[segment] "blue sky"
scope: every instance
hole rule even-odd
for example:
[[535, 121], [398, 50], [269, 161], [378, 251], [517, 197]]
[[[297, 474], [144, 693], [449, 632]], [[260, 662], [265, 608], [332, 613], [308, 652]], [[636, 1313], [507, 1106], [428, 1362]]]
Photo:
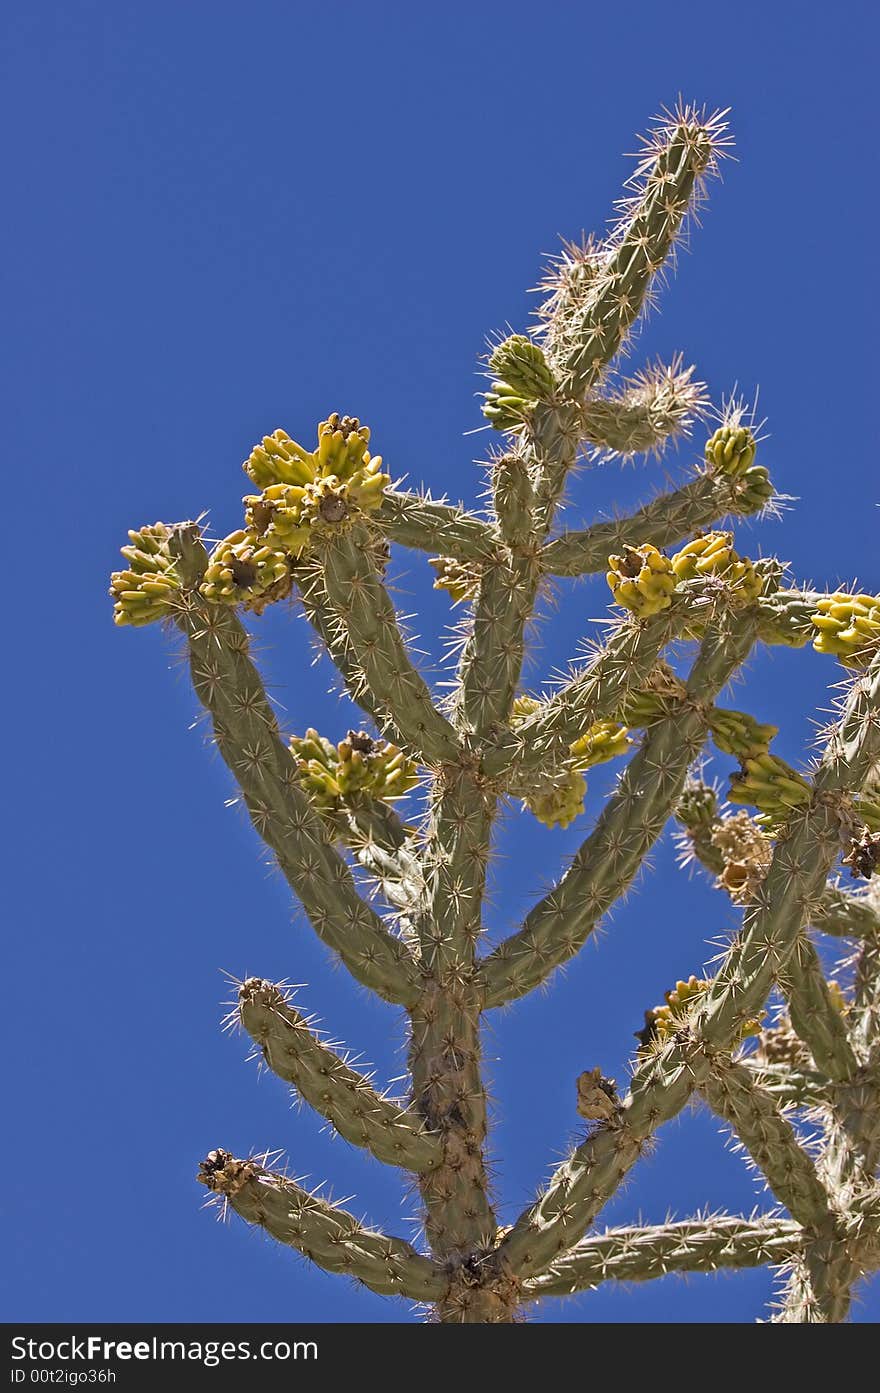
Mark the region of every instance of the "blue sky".
[[[276, 425], [309, 442], [317, 420], [336, 408], [367, 420], [392, 473], [474, 505], [481, 487], [477, 360], [491, 332], [528, 325], [542, 253], [608, 219], [638, 133], [675, 96], [731, 108], [737, 150], [631, 360], [684, 350], [718, 400], [737, 385], [768, 420], [763, 457], [780, 491], [798, 497], [783, 520], [740, 530], [741, 551], [781, 554], [801, 579], [878, 587], [876, 450], [875, 11], [871, 5], [644, 5], [450, 3], [442, 6], [70, 0], [5, 7], [1, 65], [7, 207], [3, 297], [11, 349], [2, 381], [5, 457], [15, 499], [18, 586], [6, 612], [7, 922], [7, 1116], [12, 1119], [3, 1206], [11, 1240], [3, 1307], [6, 1320], [411, 1320], [411, 1311], [314, 1270], [237, 1222], [217, 1224], [193, 1175], [207, 1149], [286, 1148], [291, 1166], [391, 1232], [413, 1233], [397, 1177], [291, 1108], [284, 1085], [246, 1061], [246, 1040], [220, 1034], [226, 972], [302, 982], [299, 1000], [388, 1080], [403, 1072], [402, 1021], [329, 963], [230, 797], [229, 777], [207, 746], [174, 642], [159, 630], [114, 631], [105, 587], [127, 527], [209, 513], [218, 536], [239, 525], [243, 457]], [[562, 978], [491, 1021], [485, 1045], [495, 1110], [493, 1150], [502, 1217], [511, 1222], [578, 1132], [573, 1080], [594, 1062], [621, 1078], [642, 1013], [676, 977], [697, 970], [736, 923], [732, 909], [703, 881], [679, 873], [668, 837], [632, 897]], [[671, 1124], [602, 1219], [683, 1217], [704, 1205], [746, 1212], [768, 1198], [704, 1112]], [[771, 1283], [764, 1272], [600, 1291], [540, 1311], [544, 1321], [748, 1321], [760, 1312]], [[774, 749], [802, 762], [840, 670], [812, 654], [774, 651], [751, 660], [740, 703], [783, 728]], [[345, 733], [351, 711], [329, 694], [330, 667], [314, 665], [303, 619], [271, 612], [258, 625], [260, 657], [289, 729]], [[526, 817], [504, 820], [489, 924], [509, 930], [583, 836], [609, 782], [594, 778], [587, 819], [553, 834]], [[570, 655], [609, 602], [601, 582], [563, 586], [529, 656], [534, 687]], [[577, 524], [646, 498], [696, 456], [688, 448], [667, 463], [582, 473], [566, 519]], [[419, 555], [395, 557], [395, 585], [427, 654], [439, 657], [448, 610]], [[856, 1310], [857, 1321], [880, 1317], [877, 1288]]]

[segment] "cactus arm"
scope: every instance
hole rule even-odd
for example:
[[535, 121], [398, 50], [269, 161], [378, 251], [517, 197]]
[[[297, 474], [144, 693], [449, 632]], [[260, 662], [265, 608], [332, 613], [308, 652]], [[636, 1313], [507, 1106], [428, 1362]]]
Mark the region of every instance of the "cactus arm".
[[484, 521], [463, 509], [414, 494], [386, 490], [381, 507], [372, 517], [390, 540], [410, 548], [443, 554], [464, 562], [493, 561], [498, 555], [498, 541], [491, 527]]
[[832, 733], [814, 782], [811, 808], [793, 820], [779, 840], [760, 897], [747, 909], [742, 929], [697, 1008], [689, 1031], [682, 1031], [640, 1066], [613, 1126], [600, 1127], [557, 1169], [544, 1193], [518, 1219], [497, 1249], [497, 1259], [524, 1278], [539, 1275], [580, 1237], [624, 1179], [659, 1125], [675, 1116], [708, 1076], [710, 1065], [704, 1048], [728, 1049], [743, 1024], [761, 1009], [776, 976], [794, 950], [810, 905], [822, 891], [839, 846], [838, 809], [845, 790], [859, 790], [880, 753], [880, 655], [849, 691], [842, 718]]
[[826, 934], [837, 936], [850, 936], [867, 940], [866, 947], [875, 940], [880, 940], [880, 915], [872, 904], [860, 896], [851, 894], [830, 882], [823, 895], [822, 902], [813, 916], [813, 924]]
[[382, 728], [392, 739], [397, 731], [404, 744], [424, 763], [438, 763], [458, 757], [458, 740], [452, 727], [435, 707], [427, 685], [411, 663], [397, 624], [393, 606], [374, 566], [361, 528], [354, 528], [328, 542], [322, 561], [328, 600], [345, 623], [352, 655], [367, 681], [383, 717]]
[[242, 1025], [261, 1050], [264, 1061], [275, 1074], [292, 1085], [306, 1102], [331, 1122], [338, 1133], [348, 1141], [369, 1151], [378, 1160], [419, 1173], [432, 1169], [441, 1162], [440, 1139], [427, 1133], [417, 1117], [375, 1092], [368, 1080], [321, 1040], [304, 1015], [294, 1008], [284, 991], [270, 982], [251, 978], [243, 983], [239, 992], [239, 1014]]
[[647, 303], [653, 279], [668, 258], [689, 207], [699, 195], [702, 177], [710, 167], [717, 148], [718, 124], [700, 122], [695, 113], [681, 111], [666, 127], [655, 132], [651, 151], [637, 172], [638, 184], [623, 221], [609, 240], [585, 304], [568, 305], [563, 297], [558, 303], [557, 322], [551, 326], [550, 337], [564, 345], [553, 362], [566, 381], [566, 395], [571, 399], [581, 399], [623, 345], [629, 330]]
[[525, 627], [531, 613], [540, 575], [533, 560], [512, 556], [508, 562], [498, 560], [483, 567], [474, 609], [471, 632], [465, 645], [460, 666], [456, 724], [468, 728], [479, 736], [493, 735], [496, 728], [507, 722], [523, 663]]
[[[357, 980], [398, 1005], [413, 1001], [417, 994], [417, 973], [409, 950], [388, 932], [379, 916], [358, 895], [348, 868], [326, 839], [319, 816], [312, 809], [307, 796], [297, 785], [295, 763], [281, 740], [276, 721], [258, 673], [248, 655], [248, 635], [230, 608], [205, 602], [193, 588], [177, 612], [177, 622], [189, 643], [190, 665], [196, 693], [212, 717], [217, 746], [240, 787], [255, 827], [276, 855], [281, 868], [322, 940], [338, 954]], [[204, 548], [191, 536], [183, 541], [185, 559], [196, 568], [189, 577], [196, 580], [205, 557]]]
[[751, 1057], [739, 1062], [748, 1068], [755, 1084], [765, 1093], [774, 1099], [779, 1106], [811, 1107], [827, 1102], [829, 1091], [828, 1077], [816, 1070], [794, 1069], [787, 1065], [767, 1065], [753, 1063]]
[[588, 1237], [554, 1263], [543, 1275], [524, 1283], [523, 1295], [526, 1300], [568, 1295], [594, 1288], [607, 1281], [631, 1282], [646, 1281], [677, 1273], [692, 1273], [785, 1264], [799, 1251], [803, 1235], [799, 1223], [777, 1218], [739, 1218], [719, 1215], [652, 1226], [619, 1228]]
[[834, 1218], [826, 1189], [819, 1178], [814, 1161], [799, 1143], [789, 1121], [781, 1114], [776, 1100], [758, 1085], [751, 1070], [721, 1054], [714, 1054], [710, 1071], [700, 1086], [700, 1092], [711, 1110], [731, 1126], [767, 1180], [777, 1199], [784, 1205], [795, 1220], [809, 1230], [834, 1229]]
[[533, 785], [535, 775], [545, 774], [566, 757], [570, 746], [595, 721], [617, 715], [630, 692], [644, 683], [655, 664], [659, 653], [675, 631], [675, 621], [669, 610], [646, 620], [619, 624], [598, 656], [584, 667], [532, 716], [501, 736], [497, 743], [486, 751], [483, 761], [484, 772], [511, 787]]
[[350, 643], [347, 626], [329, 601], [321, 568], [312, 562], [298, 564], [295, 573], [296, 581], [305, 614], [342, 678], [352, 700], [371, 716], [377, 727], [383, 727], [386, 736], [398, 745], [404, 744], [402, 735], [395, 728], [388, 715], [370, 689], [366, 676], [358, 664]]
[[609, 555], [628, 545], [634, 547], [649, 542], [660, 548], [675, 545], [699, 529], [711, 527], [727, 515], [747, 515], [738, 505], [735, 484], [723, 476], [702, 473], [679, 490], [656, 497], [630, 517], [598, 523], [584, 530], [565, 532], [544, 547], [540, 555], [541, 567], [546, 574], [571, 577], [595, 573], [606, 570]]
[[779, 985], [788, 1003], [790, 1019], [795, 1032], [807, 1046], [818, 1068], [833, 1082], [847, 1082], [858, 1072], [859, 1062], [850, 1042], [844, 1017], [832, 997], [814, 946], [806, 934], [802, 933], [784, 971], [779, 978]]
[[202, 1162], [198, 1179], [248, 1222], [261, 1227], [272, 1237], [301, 1253], [326, 1271], [347, 1274], [379, 1294], [402, 1296], [420, 1301], [440, 1300], [448, 1287], [448, 1278], [434, 1262], [418, 1253], [407, 1241], [368, 1229], [346, 1211], [309, 1192], [285, 1176], [267, 1168], [254, 1160], [239, 1160], [222, 1151], [214, 1151]]
[[866, 938], [860, 949], [856, 964], [853, 1010], [852, 1038], [858, 1051], [871, 1063], [880, 1064], [880, 931]]
[[530, 911], [521, 929], [497, 947], [483, 962], [487, 1006], [498, 1006], [531, 990], [579, 950], [603, 914], [632, 881], [679, 799], [690, 765], [704, 743], [712, 700], [746, 656], [754, 639], [754, 615], [738, 617], [731, 629], [706, 636], [687, 683], [685, 699], [674, 713], [650, 729], [641, 748], [628, 763], [616, 791], [606, 804], [592, 833], [582, 845], [567, 872], [549, 894]]
[[629, 458], [636, 454], [661, 455], [668, 444], [683, 435], [688, 435], [695, 418], [704, 414], [708, 404], [704, 384], [693, 381], [694, 367], [683, 368], [683, 357], [679, 355], [669, 364], [655, 363], [623, 382], [622, 387], [609, 396], [588, 398], [583, 405], [581, 419], [581, 437], [607, 455]]

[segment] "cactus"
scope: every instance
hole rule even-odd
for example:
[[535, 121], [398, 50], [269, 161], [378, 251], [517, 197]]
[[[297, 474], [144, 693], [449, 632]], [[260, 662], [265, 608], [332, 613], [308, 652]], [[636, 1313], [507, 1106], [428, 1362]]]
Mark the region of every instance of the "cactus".
[[[487, 462], [490, 506], [481, 514], [393, 486], [358, 419], [329, 414], [311, 451], [276, 429], [248, 455], [243, 525], [207, 551], [197, 523], [155, 524], [133, 531], [110, 585], [119, 626], [164, 622], [184, 637], [196, 694], [250, 816], [322, 941], [361, 985], [407, 1013], [409, 1086], [391, 1098], [322, 1035], [283, 985], [249, 976], [240, 983], [234, 1017], [270, 1069], [350, 1142], [409, 1177], [421, 1198], [423, 1234], [414, 1242], [380, 1233], [289, 1177], [271, 1157], [210, 1150], [197, 1176], [222, 1205], [324, 1268], [420, 1305], [443, 1323], [513, 1323], [547, 1299], [609, 1282], [768, 1264], [781, 1274], [776, 1320], [834, 1322], [846, 1318], [855, 1283], [880, 1265], [880, 796], [880, 596], [799, 588], [779, 562], [739, 556], [731, 523], [773, 506], [773, 485], [741, 405], [727, 403], [685, 482], [626, 517], [559, 532], [558, 513], [579, 456], [655, 456], [692, 434], [709, 407], [705, 389], [680, 357], [620, 379], [617, 364], [728, 144], [723, 118], [680, 105], [651, 131], [617, 223], [604, 237], [567, 245], [548, 273], [536, 330], [506, 336], [491, 350], [483, 414], [502, 442]], [[484, 1017], [535, 989], [576, 955], [628, 889], [672, 818], [678, 817], [683, 858], [703, 864], [742, 920], [715, 970], [678, 962], [646, 1012], [626, 1087], [593, 1062], [572, 1082], [572, 1110], [587, 1126], [534, 1201], [505, 1228], [487, 1163], [488, 1114], [480, 1051]], [[786, 1214], [721, 1215], [595, 1231], [595, 1223], [663, 1125], [698, 1098], [730, 1129]], [[493, 826], [501, 806], [514, 801], [549, 827], [568, 826], [586, 813], [587, 772], [604, 761], [620, 761], [619, 778], [567, 867], [511, 935], [487, 948], [482, 916]], [[284, 735], [250, 653], [249, 622], [293, 594], [370, 729]], [[811, 768], [796, 769], [770, 750], [778, 727], [720, 701], [756, 644], [812, 645], [845, 681], [838, 714]], [[605, 572], [611, 593], [605, 635], [554, 690], [535, 695], [521, 689], [527, 626], [542, 595], [568, 578]], [[436, 580], [465, 615], [450, 692], [438, 701], [412, 655], [383, 579], [391, 545], [429, 553]], [[811, 930], [834, 936], [856, 957], [855, 985], [843, 991], [820, 959]], [[731, 812], [696, 774], [711, 741], [730, 781]], [[406, 822], [397, 804], [419, 797], [422, 815]], [[695, 645], [685, 663], [676, 642]]]

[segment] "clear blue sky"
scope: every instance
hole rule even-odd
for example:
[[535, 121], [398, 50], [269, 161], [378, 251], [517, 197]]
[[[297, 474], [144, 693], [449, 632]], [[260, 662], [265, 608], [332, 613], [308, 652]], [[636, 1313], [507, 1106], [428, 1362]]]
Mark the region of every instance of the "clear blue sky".
[[[127, 527], [210, 512], [217, 534], [239, 526], [242, 460], [257, 437], [279, 425], [308, 442], [317, 420], [335, 408], [366, 419], [393, 473], [475, 504], [481, 483], [477, 361], [490, 331], [527, 325], [542, 252], [607, 220], [638, 131], [676, 95], [731, 108], [737, 149], [632, 360], [685, 349], [717, 399], [734, 387], [759, 400], [771, 434], [762, 455], [781, 491], [799, 497], [784, 521], [740, 531], [743, 550], [781, 553], [800, 578], [831, 583], [853, 576], [878, 589], [876, 433], [876, 9], [867, 3], [601, 6], [581, 3], [404, 5], [59, 0], [5, 6], [0, 91], [6, 137], [4, 452], [15, 526], [6, 611], [7, 988], [5, 994], [8, 1142], [2, 1201], [10, 1237], [5, 1319], [406, 1321], [410, 1311], [313, 1269], [237, 1222], [217, 1224], [193, 1175], [209, 1148], [285, 1147], [295, 1173], [322, 1181], [389, 1232], [413, 1233], [397, 1177], [291, 1108], [284, 1085], [246, 1061], [246, 1040], [220, 1034], [225, 971], [305, 983], [299, 999], [387, 1079], [403, 1072], [401, 1020], [330, 965], [238, 809], [224, 767], [208, 750], [174, 645], [160, 630], [114, 631], [105, 587]], [[735, 913], [705, 882], [678, 874], [668, 838], [638, 890], [562, 978], [494, 1020], [485, 1042], [496, 1112], [492, 1149], [503, 1218], [512, 1220], [578, 1132], [573, 1080], [593, 1063], [622, 1078], [643, 1010], [735, 927]], [[685, 1216], [704, 1205], [747, 1211], [768, 1199], [705, 1113], [689, 1113], [668, 1127], [603, 1220]], [[545, 1321], [748, 1321], [758, 1314], [771, 1286], [764, 1272], [597, 1292], [542, 1311]], [[741, 703], [783, 728], [775, 749], [801, 762], [840, 670], [811, 654], [774, 651], [752, 660]], [[327, 694], [330, 668], [312, 666], [304, 621], [272, 612], [258, 626], [266, 671], [291, 728], [345, 732], [351, 712]], [[590, 818], [553, 834], [526, 817], [505, 822], [490, 924], [509, 929], [585, 833]], [[559, 607], [533, 649], [529, 680], [539, 686], [607, 608], [603, 583], [560, 587]], [[580, 475], [568, 517], [578, 523], [653, 494], [663, 479], [657, 464]], [[403, 553], [395, 563], [401, 601], [436, 659], [448, 610], [421, 557]], [[880, 1317], [876, 1289], [855, 1319]], [[593, 779], [590, 816], [609, 782]], [[688, 451], [666, 467], [684, 474]]]

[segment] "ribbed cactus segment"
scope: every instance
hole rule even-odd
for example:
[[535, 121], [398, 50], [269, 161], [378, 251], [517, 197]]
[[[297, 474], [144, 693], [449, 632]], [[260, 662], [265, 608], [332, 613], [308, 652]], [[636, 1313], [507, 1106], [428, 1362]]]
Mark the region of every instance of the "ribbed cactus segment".
[[620, 390], [606, 397], [591, 397], [583, 405], [581, 424], [582, 438], [605, 453], [626, 459], [636, 454], [660, 455], [669, 444], [690, 433], [693, 422], [706, 408], [708, 403], [704, 384], [693, 380], [694, 367], [682, 368], [683, 359], [679, 356], [669, 365], [655, 363], [625, 380]]
[[700, 1091], [710, 1107], [731, 1126], [767, 1179], [776, 1197], [799, 1223], [810, 1229], [834, 1227], [834, 1220], [830, 1198], [817, 1173], [815, 1162], [797, 1139], [790, 1122], [780, 1113], [777, 1101], [758, 1086], [748, 1068], [721, 1055], [715, 1055], [711, 1069], [700, 1085]]
[[494, 379], [490, 390], [485, 397], [482, 410], [487, 420], [499, 430], [518, 430], [531, 415], [537, 402], [552, 398], [555, 386], [553, 376], [540, 346], [523, 335], [512, 335], [496, 346], [489, 358], [489, 367]]
[[676, 586], [676, 580], [671, 561], [650, 543], [646, 543], [637, 548], [626, 546], [621, 554], [612, 554], [608, 559], [609, 568], [606, 578], [616, 603], [628, 609], [639, 618], [647, 618], [670, 607]]
[[660, 495], [630, 516], [596, 524], [582, 531], [565, 532], [545, 546], [541, 553], [541, 568], [548, 574], [574, 576], [606, 570], [609, 554], [629, 546], [635, 548], [649, 542], [658, 547], [676, 546], [696, 531], [711, 526], [727, 514], [746, 516], [761, 510], [774, 494], [766, 471], [760, 471], [763, 480], [733, 481], [703, 473], [678, 490]]
[[472, 562], [461, 562], [449, 557], [435, 557], [429, 559], [429, 563], [437, 573], [432, 588], [448, 592], [456, 604], [474, 600], [478, 592], [481, 575], [481, 566]]
[[827, 1078], [837, 1083], [851, 1080], [858, 1073], [859, 1063], [849, 1039], [846, 1021], [848, 1003], [837, 982], [827, 980], [815, 948], [807, 936], [802, 935], [785, 971], [780, 978], [780, 985], [788, 1003], [791, 1023], [797, 1034], [808, 1048], [814, 1062]]
[[570, 1295], [580, 1291], [591, 1290], [607, 1282], [629, 1282], [648, 1281], [673, 1274], [701, 1273], [784, 1264], [800, 1250], [804, 1238], [801, 1226], [793, 1220], [734, 1217], [722, 1214], [653, 1226], [616, 1228], [586, 1238], [558, 1260], [541, 1276], [523, 1284], [524, 1300]]
[[346, 738], [334, 744], [310, 727], [302, 737], [290, 737], [290, 747], [296, 759], [301, 781], [318, 809], [323, 812], [337, 812], [343, 802], [356, 800], [359, 795], [378, 801], [390, 801], [403, 796], [418, 783], [417, 766], [397, 747], [381, 739], [374, 739], [363, 731], [349, 731]]
[[719, 751], [741, 759], [753, 758], [768, 751], [770, 742], [778, 733], [778, 727], [768, 724], [760, 723], [747, 713], [715, 707], [712, 711], [709, 724], [714, 742]]
[[528, 460], [524, 454], [509, 451], [492, 462], [492, 488], [494, 508], [503, 540], [512, 548], [521, 547], [528, 543], [534, 524], [533, 513], [535, 498]]
[[718, 118], [703, 119], [694, 109], [683, 108], [661, 121], [651, 135], [631, 185], [633, 192], [621, 222], [604, 245], [583, 259], [590, 272], [586, 292], [573, 297], [560, 296], [550, 319], [547, 346], [564, 381], [564, 390], [572, 398], [581, 398], [622, 347], [629, 332], [649, 298], [652, 281], [669, 256], [690, 207], [700, 195], [702, 180], [713, 169], [724, 127]]
[[211, 553], [200, 589], [205, 598], [213, 602], [232, 605], [242, 604], [248, 609], [260, 614], [268, 604], [289, 595], [292, 583], [290, 560], [285, 551], [272, 545], [255, 533], [240, 530], [233, 533], [218, 544]]
[[731, 802], [752, 805], [759, 810], [759, 823], [766, 828], [774, 828], [785, 824], [796, 810], [807, 807], [810, 800], [810, 784], [780, 757], [766, 753], [742, 760], [740, 771], [732, 776], [728, 796]]
[[357, 531], [340, 535], [326, 545], [323, 556], [323, 575], [328, 600], [346, 629], [349, 650], [383, 714], [383, 730], [387, 719], [413, 753], [426, 762], [456, 759], [459, 744], [451, 725], [435, 706], [426, 683], [411, 662], [398, 626], [394, 608]]
[[752, 429], [734, 420], [719, 427], [707, 441], [705, 447], [705, 461], [713, 472], [734, 479], [742, 479], [754, 465], [757, 443]]
[[705, 740], [707, 725], [706, 707], [748, 653], [754, 635], [754, 619], [740, 615], [731, 631], [706, 637], [687, 683], [687, 701], [670, 717], [652, 728], [637, 754], [628, 762], [615, 792], [604, 807], [595, 828], [577, 852], [568, 869], [553, 889], [528, 913], [521, 929], [499, 945], [484, 961], [487, 1006], [495, 1006], [530, 992], [580, 949], [609, 907], [626, 891], [677, 804], [691, 764]]
[[248, 1222], [260, 1226], [275, 1239], [291, 1247], [327, 1271], [348, 1275], [377, 1293], [424, 1301], [436, 1301], [444, 1294], [449, 1281], [441, 1269], [404, 1240], [386, 1236], [364, 1227], [349, 1213], [301, 1187], [295, 1181], [269, 1169], [257, 1159], [241, 1160], [220, 1149], [210, 1152], [201, 1165], [197, 1179]]
[[394, 1102], [377, 1094], [368, 1079], [320, 1039], [311, 1022], [294, 1007], [286, 991], [263, 979], [249, 978], [239, 988], [239, 1017], [244, 1028], [259, 1047], [264, 1060], [276, 1075], [294, 1086], [301, 1097], [330, 1122], [344, 1139], [371, 1152], [378, 1160], [420, 1173], [438, 1166], [442, 1157], [439, 1139], [426, 1133], [421, 1120]]
[[463, 562], [492, 560], [498, 553], [497, 538], [489, 524], [461, 508], [421, 495], [386, 489], [379, 509], [371, 515], [371, 522], [382, 530], [390, 540], [418, 550], [434, 552], [442, 545], [443, 554]]
[[838, 592], [818, 599], [815, 613], [810, 620], [818, 632], [812, 645], [818, 653], [836, 655], [845, 667], [858, 668], [865, 667], [880, 648], [880, 594], [850, 594], [846, 592]]
[[114, 600], [114, 622], [118, 625], [141, 626], [171, 616], [179, 602], [180, 581], [168, 549], [169, 527], [161, 522], [128, 531], [129, 545], [121, 548], [121, 553], [127, 562], [127, 568], [111, 575], [110, 595]]

